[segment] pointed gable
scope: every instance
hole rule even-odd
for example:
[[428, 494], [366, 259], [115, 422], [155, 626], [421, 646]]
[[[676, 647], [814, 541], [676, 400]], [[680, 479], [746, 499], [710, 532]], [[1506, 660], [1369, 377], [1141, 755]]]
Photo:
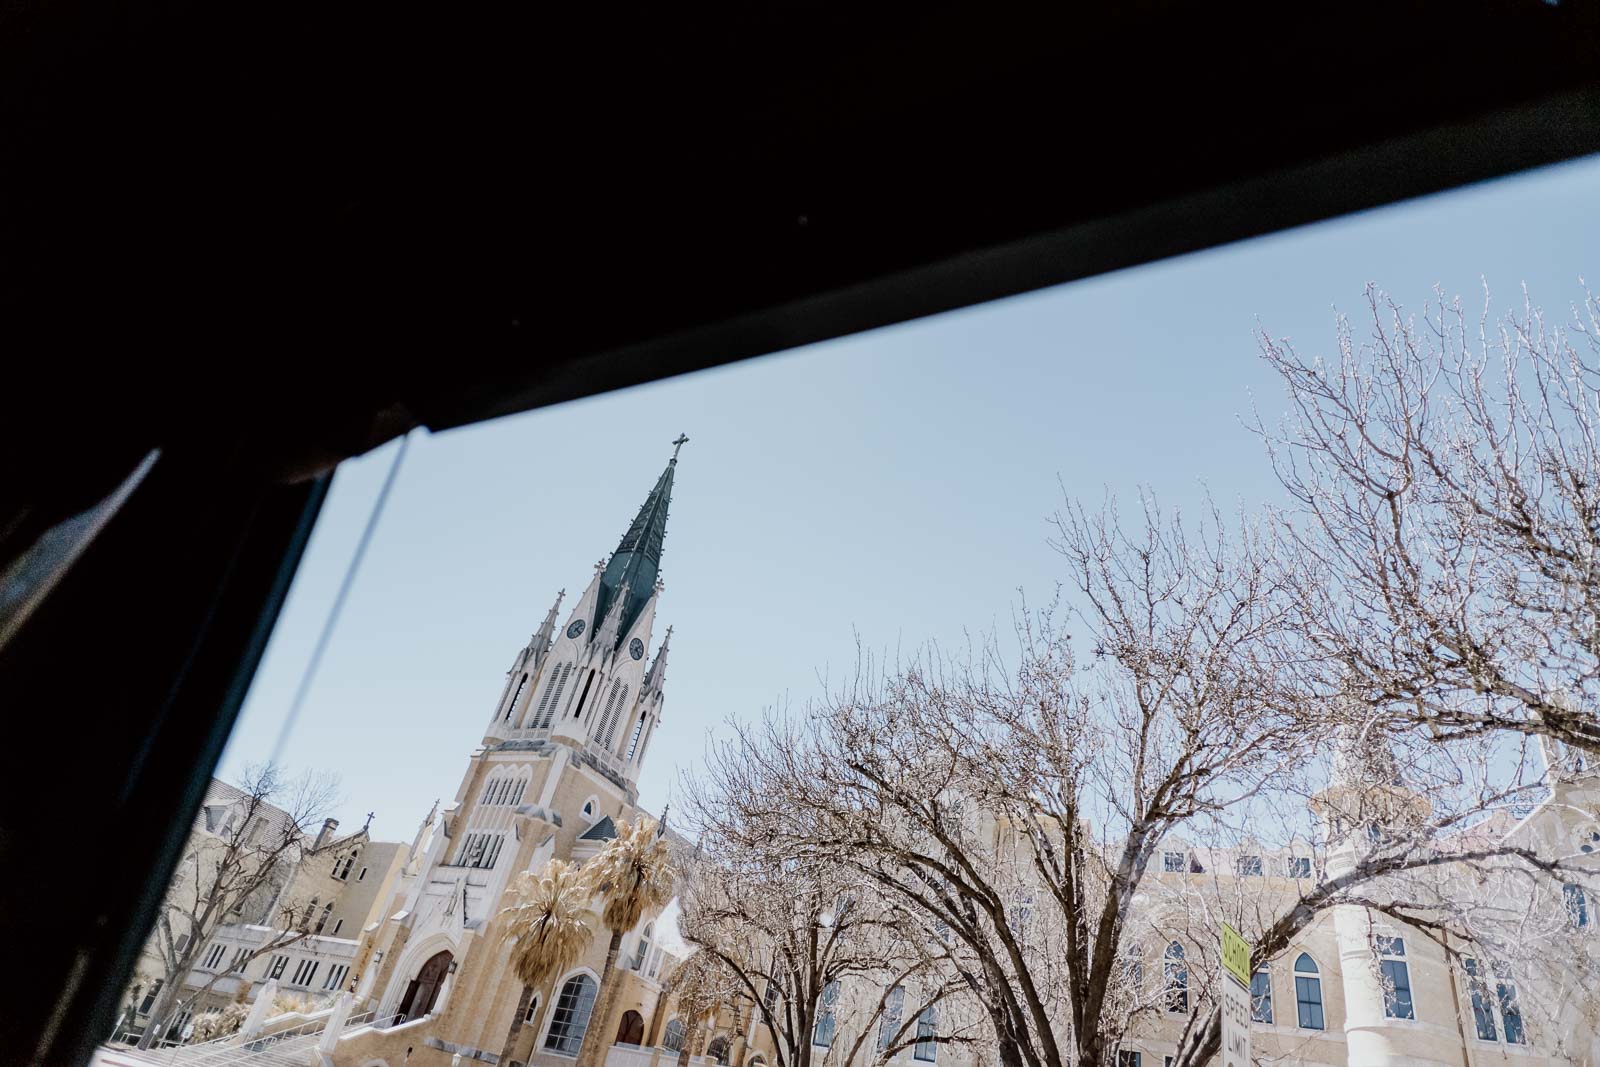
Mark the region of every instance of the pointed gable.
[[611, 817], [608, 815], [603, 817], [587, 830], [579, 836], [578, 841], [596, 841], [601, 842], [613, 839], [618, 836], [614, 822]]

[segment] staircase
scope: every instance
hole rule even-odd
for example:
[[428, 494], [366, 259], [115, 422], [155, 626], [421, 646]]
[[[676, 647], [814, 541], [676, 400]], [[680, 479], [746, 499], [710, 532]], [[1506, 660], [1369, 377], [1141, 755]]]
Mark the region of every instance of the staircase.
[[[205, 1043], [160, 1050], [104, 1049], [95, 1062], [98, 1067], [260, 1067], [313, 1067], [317, 1064], [316, 1049], [324, 1035], [325, 1018], [293, 1029], [272, 1033], [240, 1043], [236, 1035]], [[349, 1017], [343, 1029], [347, 1033], [364, 1027], [393, 1025], [394, 1019], [375, 1020], [372, 1011]]]

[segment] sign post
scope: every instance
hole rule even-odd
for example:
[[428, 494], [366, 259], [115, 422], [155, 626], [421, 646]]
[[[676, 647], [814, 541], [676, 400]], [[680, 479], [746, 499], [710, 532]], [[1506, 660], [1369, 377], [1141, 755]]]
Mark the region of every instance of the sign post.
[[1223, 923], [1221, 939], [1221, 955], [1223, 964], [1221, 1010], [1221, 1046], [1223, 1067], [1250, 1067], [1250, 1027], [1252, 1008], [1250, 989], [1250, 946], [1232, 927]]

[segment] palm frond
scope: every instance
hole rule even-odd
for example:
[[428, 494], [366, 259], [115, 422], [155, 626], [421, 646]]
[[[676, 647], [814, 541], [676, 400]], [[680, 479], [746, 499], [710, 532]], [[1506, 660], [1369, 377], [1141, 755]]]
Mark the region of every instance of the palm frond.
[[522, 871], [512, 885], [512, 903], [500, 912], [506, 921], [503, 937], [512, 946], [511, 963], [519, 979], [526, 985], [537, 989], [575, 964], [594, 937], [588, 916], [591, 886], [578, 866], [553, 858], [540, 872]]
[[677, 874], [670, 860], [667, 844], [655, 821], [642, 817], [633, 824], [618, 823], [618, 836], [609, 841], [584, 868], [594, 893], [603, 900], [602, 923], [613, 932], [629, 932], [644, 916], [656, 914], [670, 901], [675, 891]]

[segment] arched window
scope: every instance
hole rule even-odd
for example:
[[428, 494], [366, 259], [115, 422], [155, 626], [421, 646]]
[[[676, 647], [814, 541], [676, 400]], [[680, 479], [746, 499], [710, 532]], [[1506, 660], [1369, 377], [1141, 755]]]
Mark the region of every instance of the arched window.
[[634, 971], [641, 971], [650, 950], [653, 931], [653, 923], [646, 925], [640, 936], [635, 955], [629, 966]]
[[610, 748], [614, 739], [618, 722], [626, 712], [628, 691], [629, 686], [623, 685], [618, 700], [618, 706], [615, 714], [606, 725], [601, 738], [601, 743], [605, 748]]
[[547, 728], [550, 724], [555, 708], [559, 703], [560, 697], [573, 668], [571, 662], [553, 668], [539, 705], [535, 728]]
[[508, 721], [511, 719], [513, 711], [528, 682], [529, 674], [523, 673], [521, 678], [505, 709], [504, 720]]
[[1163, 967], [1165, 980], [1165, 1010], [1172, 1013], [1187, 1013], [1189, 1004], [1188, 991], [1188, 978], [1184, 950], [1181, 944], [1174, 940], [1166, 949]]
[[336, 858], [334, 864], [333, 876], [337, 879], [342, 881], [347, 880], [359, 853], [358, 847], [342, 857]]
[[554, 1010], [545, 1046], [548, 1050], [575, 1057], [580, 1050], [590, 1019], [597, 991], [595, 980], [584, 974], [578, 974], [568, 979], [562, 988]]
[[636, 723], [630, 740], [625, 758], [631, 760], [638, 748], [646, 722], [647, 713], [641, 713]]
[[531, 1026], [536, 1020], [540, 1002], [539, 996], [535, 995], [530, 998], [529, 1004], [524, 1016], [524, 1023]]
[[662, 1043], [662, 1048], [666, 1051], [677, 1053], [683, 1048], [685, 1037], [685, 1028], [683, 1022], [677, 1018], [672, 1018], [667, 1024], [664, 1031]]
[[1294, 965], [1298, 1025], [1302, 1028], [1321, 1030], [1325, 1029], [1322, 993], [1318, 967], [1308, 954], [1302, 952], [1297, 958]]
[[728, 1064], [729, 1042], [727, 1036], [717, 1036], [707, 1048], [706, 1055], [724, 1067]]
[[330, 901], [323, 908], [313, 933], [317, 935], [321, 934], [328, 923], [334, 908], [334, 903]]
[[615, 709], [621, 685], [617, 682], [612, 682], [595, 734], [596, 738], [603, 738], [609, 728]]

